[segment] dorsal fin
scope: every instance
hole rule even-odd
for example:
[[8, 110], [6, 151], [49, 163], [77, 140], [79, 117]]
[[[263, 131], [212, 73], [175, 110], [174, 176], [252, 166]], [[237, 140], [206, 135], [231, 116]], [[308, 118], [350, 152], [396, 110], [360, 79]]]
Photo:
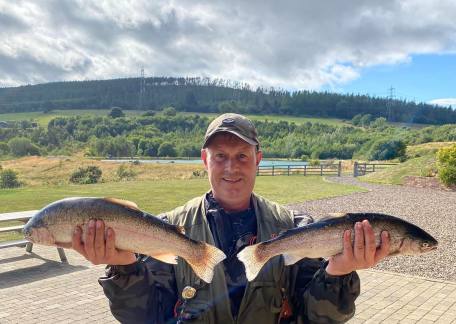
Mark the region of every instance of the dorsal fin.
[[319, 222], [324, 221], [331, 219], [344, 217], [348, 214], [346, 213], [339, 212], [337, 213], [328, 213], [328, 215], [318, 219], [317, 221]]
[[123, 206], [131, 209], [140, 211], [139, 207], [136, 204], [136, 203], [126, 200], [124, 200], [116, 198], [109, 197], [105, 197], [104, 199], [109, 202]]

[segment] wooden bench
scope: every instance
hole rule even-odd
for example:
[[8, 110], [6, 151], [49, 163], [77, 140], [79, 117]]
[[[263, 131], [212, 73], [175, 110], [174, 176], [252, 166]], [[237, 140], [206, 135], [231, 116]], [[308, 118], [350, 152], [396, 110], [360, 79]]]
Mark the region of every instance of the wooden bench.
[[[5, 227], [1, 227], [0, 228], [0, 233], [9, 232], [21, 232], [25, 225], [25, 223], [39, 210], [33, 210], [29, 211], [17, 212], [6, 213], [0, 214], [0, 226], [1, 226], [1, 222], [19, 221], [23, 223], [22, 225], [18, 225]], [[24, 239], [14, 240], [0, 242], [0, 249], [11, 247], [26, 247], [26, 252], [32, 252], [33, 245], [34, 244]], [[57, 250], [61, 261], [67, 263], [67, 259], [63, 248], [58, 247]]]

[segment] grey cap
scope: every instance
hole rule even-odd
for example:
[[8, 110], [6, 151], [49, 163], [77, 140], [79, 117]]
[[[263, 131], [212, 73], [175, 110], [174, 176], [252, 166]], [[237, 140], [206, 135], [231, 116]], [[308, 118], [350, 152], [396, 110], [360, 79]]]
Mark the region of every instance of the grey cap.
[[210, 139], [217, 133], [226, 132], [231, 133], [237, 136], [246, 142], [252, 145], [259, 146], [259, 141], [257, 137], [257, 133], [255, 127], [251, 121], [244, 116], [238, 114], [232, 113], [227, 113], [221, 115], [212, 121], [208, 127], [204, 139], [203, 148], [206, 148], [208, 144]]

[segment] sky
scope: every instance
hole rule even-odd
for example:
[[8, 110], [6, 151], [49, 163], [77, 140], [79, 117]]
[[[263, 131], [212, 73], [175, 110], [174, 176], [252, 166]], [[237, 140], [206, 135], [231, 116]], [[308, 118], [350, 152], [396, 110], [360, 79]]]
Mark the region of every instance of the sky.
[[115, 0], [110, 1], [66, 0], [13, 1], [0, 0], [0, 87], [68, 80], [84, 80], [137, 77], [143, 67], [146, 76], [183, 76], [219, 78], [248, 83], [254, 87], [325, 91], [366, 94], [414, 101], [456, 106], [456, 0], [343, 0], [314, 0], [182, 1]]

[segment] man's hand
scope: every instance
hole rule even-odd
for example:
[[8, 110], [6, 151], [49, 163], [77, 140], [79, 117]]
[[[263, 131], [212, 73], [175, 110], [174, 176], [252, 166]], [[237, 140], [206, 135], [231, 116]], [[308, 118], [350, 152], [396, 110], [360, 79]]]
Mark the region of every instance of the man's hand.
[[136, 260], [135, 254], [131, 252], [119, 250], [115, 248], [115, 234], [113, 228], [107, 228], [105, 236], [105, 226], [103, 220], [90, 220], [87, 227], [87, 231], [85, 242], [82, 242], [82, 231], [80, 227], [75, 228], [72, 239], [72, 248], [84, 256], [87, 260], [96, 265], [98, 264], [125, 265], [134, 263]]
[[374, 266], [382, 259], [388, 255], [390, 244], [388, 232], [384, 231], [381, 234], [381, 246], [377, 249], [375, 242], [375, 234], [367, 219], [362, 222], [357, 222], [354, 228], [355, 234], [354, 245], [352, 245], [351, 238], [351, 230], [344, 231], [344, 248], [342, 253], [330, 258], [325, 271], [330, 275], [337, 276], [349, 274], [353, 271], [361, 269], [366, 269]]

